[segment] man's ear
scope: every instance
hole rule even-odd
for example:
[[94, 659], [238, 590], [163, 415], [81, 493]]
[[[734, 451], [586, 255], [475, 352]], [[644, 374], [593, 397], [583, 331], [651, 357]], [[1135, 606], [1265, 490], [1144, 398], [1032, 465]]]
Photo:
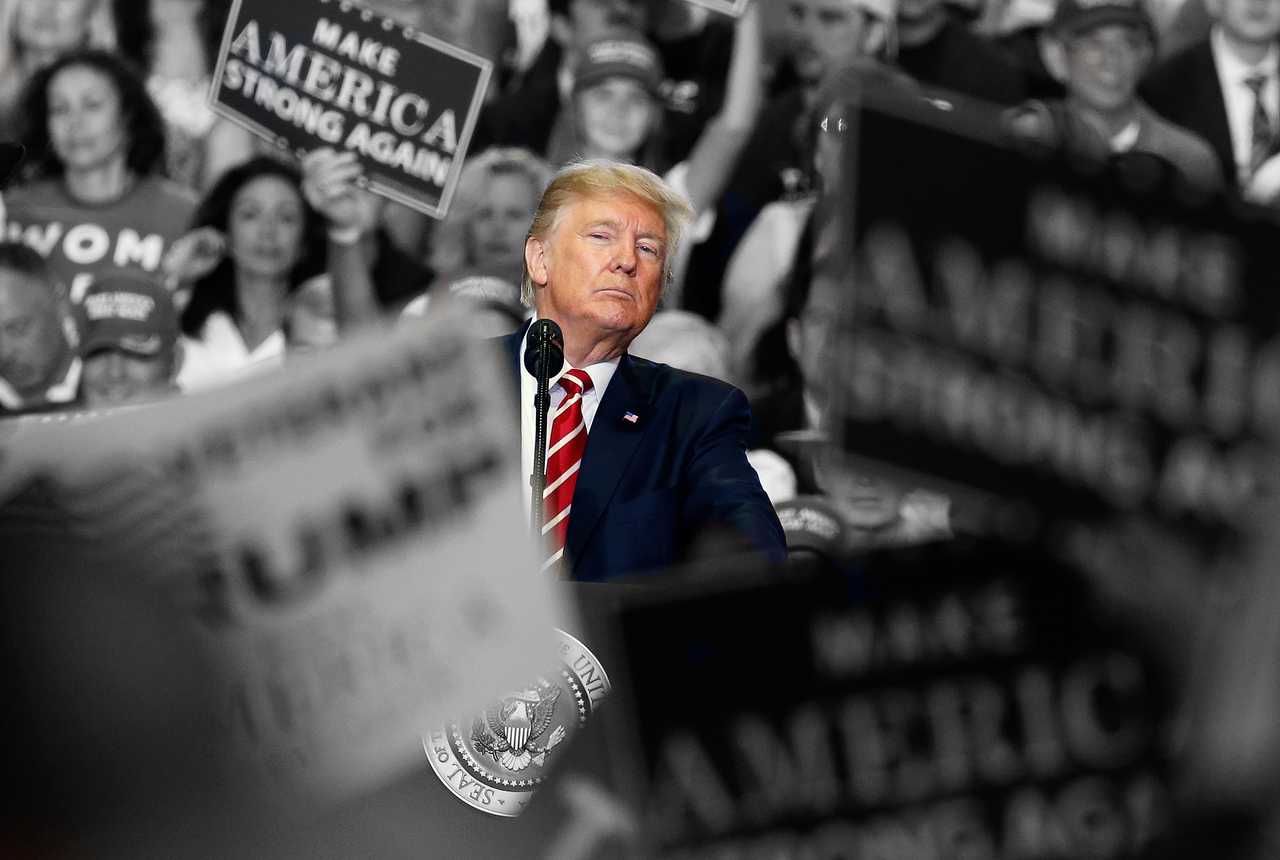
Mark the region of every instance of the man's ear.
[[1047, 71], [1060, 83], [1066, 84], [1069, 77], [1068, 73], [1067, 50], [1065, 43], [1057, 37], [1041, 34], [1038, 41], [1041, 58]]
[[525, 264], [531, 280], [535, 285], [542, 286], [546, 285], [548, 278], [546, 259], [547, 241], [534, 237], [529, 237], [526, 241], [524, 253]]

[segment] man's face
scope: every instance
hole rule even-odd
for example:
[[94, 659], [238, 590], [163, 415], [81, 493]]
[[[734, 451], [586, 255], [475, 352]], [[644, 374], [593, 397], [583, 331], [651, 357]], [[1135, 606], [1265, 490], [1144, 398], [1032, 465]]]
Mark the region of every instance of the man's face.
[[1097, 27], [1073, 37], [1067, 37], [1064, 43], [1067, 80], [1064, 82], [1070, 95], [1088, 107], [1101, 112], [1110, 112], [1125, 108], [1134, 101], [1138, 81], [1151, 58], [1152, 46], [1147, 34], [1136, 28], [1121, 24], [1110, 24]]
[[1280, 0], [1212, 0], [1210, 8], [1223, 28], [1228, 34], [1245, 43], [1265, 45], [1280, 37]]
[[89, 20], [95, 4], [89, 0], [19, 0], [16, 12], [15, 30], [18, 43], [29, 48], [61, 53], [70, 51], [87, 41]]
[[163, 393], [171, 389], [172, 356], [165, 352], [151, 357], [144, 357], [117, 349], [105, 349], [96, 351], [84, 359], [81, 380], [81, 395], [88, 406], [107, 406], [125, 403], [146, 395]]
[[563, 209], [548, 240], [530, 239], [525, 252], [530, 275], [536, 286], [536, 309], [539, 316], [556, 320], [565, 330], [567, 348], [571, 339], [614, 339], [626, 344], [650, 322], [660, 297], [667, 238], [664, 220], [649, 204], [627, 193], [583, 198]]
[[793, 59], [797, 73], [805, 83], [816, 84], [826, 72], [842, 60], [859, 54], [865, 37], [866, 17], [850, 0], [789, 0], [786, 15], [789, 35], [794, 45]]
[[21, 273], [0, 269], [0, 376], [18, 391], [26, 399], [37, 396], [57, 381], [54, 377], [69, 359], [70, 348], [64, 333], [60, 304], [53, 286]]

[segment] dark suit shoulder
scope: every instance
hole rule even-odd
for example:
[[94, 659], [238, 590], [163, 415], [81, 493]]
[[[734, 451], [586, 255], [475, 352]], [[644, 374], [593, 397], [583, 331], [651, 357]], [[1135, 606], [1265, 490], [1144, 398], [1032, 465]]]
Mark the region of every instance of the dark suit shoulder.
[[1139, 92], [1146, 101], [1163, 114], [1165, 107], [1173, 108], [1187, 97], [1186, 86], [1216, 84], [1216, 69], [1209, 41], [1206, 39], [1185, 48], [1154, 64], [1140, 83]]
[[689, 380], [698, 380], [724, 388], [735, 388], [731, 384], [717, 378], [681, 369], [632, 354], [627, 355], [637, 369], [644, 368], [646, 372], [674, 381]]
[[697, 394], [701, 396], [722, 398], [738, 390], [734, 385], [716, 378], [684, 370], [637, 356], [627, 355], [636, 376], [649, 382], [655, 400], [666, 391], [684, 391]]

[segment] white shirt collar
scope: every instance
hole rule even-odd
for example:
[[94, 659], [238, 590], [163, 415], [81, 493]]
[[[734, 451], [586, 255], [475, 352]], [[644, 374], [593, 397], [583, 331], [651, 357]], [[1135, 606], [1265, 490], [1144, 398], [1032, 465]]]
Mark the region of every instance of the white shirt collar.
[[1110, 139], [1110, 150], [1114, 153], [1124, 153], [1130, 151], [1137, 142], [1140, 132], [1140, 122], [1136, 118], [1123, 129]]
[[1219, 73], [1227, 84], [1243, 84], [1244, 80], [1254, 74], [1261, 74], [1268, 77], [1275, 77], [1280, 67], [1280, 46], [1272, 43], [1262, 61], [1255, 65], [1247, 64], [1238, 57], [1230, 47], [1220, 27], [1215, 25], [1210, 35], [1212, 51], [1218, 66]]

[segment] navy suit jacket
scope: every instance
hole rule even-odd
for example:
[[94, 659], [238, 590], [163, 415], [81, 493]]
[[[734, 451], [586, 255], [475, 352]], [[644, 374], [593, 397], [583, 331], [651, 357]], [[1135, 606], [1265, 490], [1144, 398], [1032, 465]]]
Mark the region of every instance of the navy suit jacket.
[[[744, 394], [728, 384], [624, 354], [594, 417], [575, 488], [564, 550], [576, 581], [606, 581], [647, 573], [659, 573], [681, 559], [683, 552], [706, 526], [727, 526], [743, 536], [769, 561], [786, 559], [785, 536], [770, 503], [744, 453], [751, 412]], [[527, 326], [501, 339], [519, 380], [519, 348]]]
[[[1197, 134], [1208, 142], [1218, 157], [1229, 187], [1238, 189], [1240, 178], [1234, 155], [1230, 129], [1220, 82], [1209, 39], [1206, 38], [1158, 63], [1146, 76], [1139, 88], [1140, 93], [1149, 106], [1167, 119]], [[1273, 116], [1280, 110], [1280, 103], [1268, 106]]]

